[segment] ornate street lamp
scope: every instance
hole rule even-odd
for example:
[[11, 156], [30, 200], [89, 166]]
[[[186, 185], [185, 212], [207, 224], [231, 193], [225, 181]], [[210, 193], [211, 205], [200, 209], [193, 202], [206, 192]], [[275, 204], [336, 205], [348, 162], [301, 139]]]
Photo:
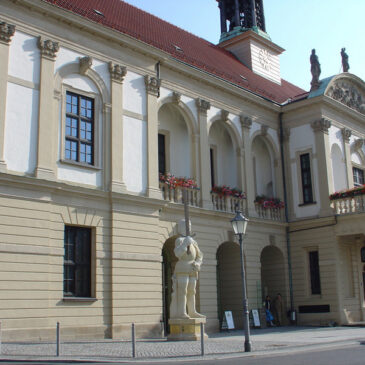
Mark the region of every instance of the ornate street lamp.
[[242, 214], [239, 210], [236, 210], [236, 215], [231, 221], [232, 226], [235, 234], [238, 235], [240, 247], [241, 269], [242, 288], [243, 300], [243, 308], [244, 316], [243, 320], [245, 336], [245, 352], [251, 352], [250, 332], [249, 321], [249, 316], [247, 295], [245, 275], [244, 261], [243, 250], [243, 237], [246, 233], [247, 225], [249, 220], [245, 217]]

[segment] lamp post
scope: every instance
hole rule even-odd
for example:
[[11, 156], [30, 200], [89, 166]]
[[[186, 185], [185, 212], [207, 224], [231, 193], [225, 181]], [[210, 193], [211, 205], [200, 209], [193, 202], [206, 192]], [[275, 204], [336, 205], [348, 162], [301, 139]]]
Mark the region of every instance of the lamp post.
[[236, 215], [231, 221], [231, 222], [235, 235], [238, 235], [240, 247], [241, 269], [242, 288], [243, 300], [243, 308], [244, 316], [243, 320], [245, 336], [245, 352], [251, 352], [250, 332], [249, 323], [249, 316], [247, 295], [245, 275], [244, 261], [243, 250], [243, 235], [245, 235], [247, 227], [248, 219], [242, 215], [242, 213], [237, 209]]

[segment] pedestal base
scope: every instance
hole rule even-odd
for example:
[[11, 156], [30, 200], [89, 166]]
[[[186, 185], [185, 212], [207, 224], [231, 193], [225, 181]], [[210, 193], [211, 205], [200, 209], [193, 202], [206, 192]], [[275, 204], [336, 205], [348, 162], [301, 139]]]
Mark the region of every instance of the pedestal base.
[[[170, 333], [167, 338], [168, 341], [197, 341], [201, 339], [201, 323], [206, 324], [206, 318], [191, 318], [189, 319], [170, 319], [169, 321], [170, 329]], [[204, 338], [208, 338], [207, 334], [204, 333]]]

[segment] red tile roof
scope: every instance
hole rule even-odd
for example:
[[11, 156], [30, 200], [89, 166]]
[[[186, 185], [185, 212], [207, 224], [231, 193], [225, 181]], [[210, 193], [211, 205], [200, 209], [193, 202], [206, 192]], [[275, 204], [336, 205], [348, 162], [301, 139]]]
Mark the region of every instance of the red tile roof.
[[[164, 51], [173, 57], [190, 65], [219, 77], [223, 79], [253, 92], [263, 97], [279, 103], [303, 93], [302, 89], [284, 80], [280, 86], [254, 73], [239, 61], [229, 52], [209, 42], [171, 24], [157, 17], [120, 0], [41, 0], [72, 12], [90, 20], [128, 35]], [[99, 15], [94, 10], [100, 11], [103, 15]], [[177, 45], [181, 50], [175, 49]]]

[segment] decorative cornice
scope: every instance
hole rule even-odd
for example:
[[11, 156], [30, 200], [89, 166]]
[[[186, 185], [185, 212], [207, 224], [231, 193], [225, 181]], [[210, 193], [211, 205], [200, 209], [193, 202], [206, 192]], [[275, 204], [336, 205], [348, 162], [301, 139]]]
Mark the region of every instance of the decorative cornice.
[[206, 113], [210, 108], [211, 107], [210, 102], [207, 101], [199, 98], [197, 99], [196, 100], [196, 104], [198, 111], [202, 113]]
[[261, 135], [265, 137], [266, 135], [267, 137], [268, 130], [268, 126], [264, 125], [262, 125], [261, 128]]
[[127, 70], [125, 66], [122, 66], [118, 64], [114, 64], [113, 62], [109, 62], [109, 68], [110, 76], [112, 80], [121, 83], [123, 83], [125, 77], [127, 73]]
[[327, 134], [328, 134], [329, 129], [331, 126], [331, 121], [325, 118], [321, 118], [321, 119], [315, 121], [311, 123], [311, 127], [313, 128], [314, 132], [321, 132]]
[[15, 25], [12, 25], [5, 22], [0, 22], [0, 42], [3, 43], [7, 44], [10, 43], [11, 39], [15, 32]]
[[181, 101], [181, 94], [177, 92], [173, 92], [172, 97], [173, 104], [174, 103], [179, 104]]
[[352, 131], [351, 130], [346, 128], [342, 128], [341, 133], [342, 131], [342, 136], [345, 143], [349, 143], [350, 142], [350, 138], [352, 134]]
[[252, 126], [252, 122], [253, 124], [252, 118], [242, 115], [240, 115], [240, 121], [242, 128], [245, 128], [250, 129]]
[[145, 76], [145, 81], [146, 89], [147, 93], [158, 97], [159, 95], [160, 90], [161, 80], [155, 77], [152, 77], [148, 75]]
[[85, 75], [86, 75], [87, 71], [92, 67], [93, 61], [92, 57], [86, 56], [81, 58], [79, 58], [79, 64], [80, 74]]
[[38, 37], [38, 48], [40, 49], [42, 57], [47, 58], [51, 60], [55, 60], [56, 54], [59, 50], [59, 43], [51, 40], [49, 39], [44, 39], [42, 36]]
[[225, 110], [221, 110], [221, 121], [226, 122], [228, 120], [229, 112]]

